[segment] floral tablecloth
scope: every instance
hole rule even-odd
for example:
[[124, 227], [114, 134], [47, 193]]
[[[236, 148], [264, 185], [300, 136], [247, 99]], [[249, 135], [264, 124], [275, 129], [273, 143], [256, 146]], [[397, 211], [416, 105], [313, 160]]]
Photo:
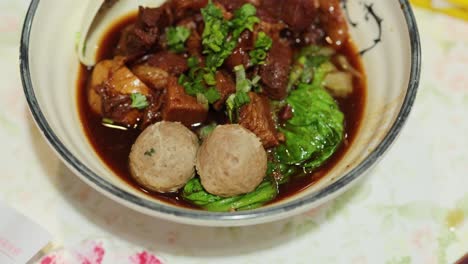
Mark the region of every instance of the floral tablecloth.
[[364, 182], [334, 201], [313, 212], [275, 223], [241, 228], [208, 228], [180, 225], [142, 215], [119, 205], [102, 196], [75, 177], [55, 156], [32, 121], [23, 94], [20, 80], [18, 54], [21, 24], [28, 5], [28, 0], [0, 0], [0, 199], [40, 224], [53, 235], [54, 241], [36, 261], [41, 264], [80, 263], [98, 264], [103, 263], [340, 263], [366, 264], [453, 263], [468, 251], [468, 23], [421, 10], [416, 10], [423, 46], [423, 72], [420, 90], [413, 113], [400, 138], [385, 158]]

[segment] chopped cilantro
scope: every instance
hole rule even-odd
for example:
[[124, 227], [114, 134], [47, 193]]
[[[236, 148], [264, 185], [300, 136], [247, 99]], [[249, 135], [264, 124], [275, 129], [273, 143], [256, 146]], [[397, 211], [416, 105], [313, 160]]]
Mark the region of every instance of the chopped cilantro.
[[250, 52], [249, 54], [251, 59], [251, 63], [254, 65], [264, 64], [267, 57], [267, 53], [271, 48], [273, 43], [271, 38], [264, 32], [260, 32], [256, 41], [255, 45], [255, 49]]
[[130, 95], [132, 102], [131, 107], [134, 108], [141, 110], [142, 110], [149, 106], [146, 96], [140, 93], [134, 93]]
[[154, 148], [152, 148], [148, 150], [143, 154], [146, 156], [152, 157], [156, 152]]
[[190, 36], [191, 33], [190, 30], [184, 27], [169, 27], [166, 32], [168, 47], [169, 45], [169, 49], [177, 53], [181, 53], [185, 51], [185, 43]]

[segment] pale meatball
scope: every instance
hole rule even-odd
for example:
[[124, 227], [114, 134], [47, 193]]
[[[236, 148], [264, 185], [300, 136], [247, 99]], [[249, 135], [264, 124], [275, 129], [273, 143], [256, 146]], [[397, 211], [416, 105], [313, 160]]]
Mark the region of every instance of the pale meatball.
[[168, 122], [161, 122], [146, 128], [138, 138], [132, 148], [130, 155], [130, 170], [134, 179], [144, 187], [150, 190], [163, 193], [175, 192], [185, 185], [195, 174], [195, 167], [196, 157], [199, 146], [198, 137], [187, 128], [180, 123]]
[[200, 148], [197, 160], [197, 171], [200, 176], [202, 184], [206, 191], [212, 194], [224, 197], [230, 197], [248, 193], [254, 191], [264, 179], [267, 169], [267, 154], [259, 138], [253, 133], [239, 125], [226, 125], [222, 126], [218, 126], [204, 142]]

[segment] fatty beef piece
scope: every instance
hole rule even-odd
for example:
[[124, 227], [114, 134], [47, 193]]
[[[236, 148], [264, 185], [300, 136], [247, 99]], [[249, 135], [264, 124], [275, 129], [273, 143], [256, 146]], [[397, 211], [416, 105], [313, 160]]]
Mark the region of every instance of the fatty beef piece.
[[273, 38], [273, 43], [267, 57], [266, 63], [260, 67], [260, 75], [262, 78], [262, 82], [264, 85], [264, 93], [270, 98], [274, 100], [281, 100], [286, 98], [288, 93], [287, 89], [293, 56], [293, 51], [289, 44], [286, 41], [279, 38]]
[[166, 89], [165, 102], [162, 110], [162, 114], [163, 120], [168, 121], [179, 122], [189, 127], [193, 125], [205, 122], [207, 118], [208, 112], [208, 108], [198, 102], [197, 99], [191, 96], [186, 93], [184, 87], [180, 85], [175, 77], [171, 77], [169, 80], [168, 85]]
[[267, 0], [263, 0], [259, 12], [263, 20], [275, 19], [284, 21], [295, 35], [300, 37], [305, 44], [316, 44], [319, 42], [325, 42], [332, 46], [339, 47], [346, 43], [349, 37], [347, 22], [343, 13], [339, 0], [293, 0], [287, 1]]
[[349, 37], [349, 31], [347, 22], [346, 17], [343, 13], [339, 0], [319, 0], [320, 4], [320, 22], [325, 29], [327, 35], [326, 42], [332, 46], [339, 47], [343, 45], [348, 41]]
[[180, 21], [177, 25], [185, 28], [190, 30], [190, 35], [186, 42], [187, 51], [190, 56], [194, 56], [200, 58], [202, 57], [202, 48], [203, 50], [202, 39], [203, 30], [204, 26], [202, 14], [196, 14], [192, 16], [184, 19]]
[[233, 50], [232, 54], [228, 57], [224, 63], [225, 67], [232, 72], [236, 66], [243, 65], [246, 70], [251, 66], [249, 52], [253, 50], [255, 45], [254, 39], [254, 35], [251, 31], [247, 30], [241, 33], [239, 38], [237, 47]]
[[156, 46], [160, 38], [164, 33], [165, 28], [171, 25], [174, 21], [173, 12], [171, 8], [167, 3], [158, 8], [139, 7], [137, 22], [129, 26], [124, 29], [121, 36], [114, 54], [121, 56], [136, 57], [143, 55]]
[[282, 140], [282, 135], [277, 132], [274, 121], [272, 117], [271, 109], [269, 99], [261, 95], [252, 92], [248, 94], [250, 98], [250, 103], [244, 106], [240, 109], [239, 120], [239, 124], [245, 128], [253, 132], [261, 141], [263, 145], [266, 149], [278, 146]]
[[169, 76], [178, 76], [182, 73], [188, 69], [187, 61], [183, 57], [168, 51], [163, 51], [150, 55], [149, 55], [144, 63], [133, 66], [132, 69], [133, 73], [139, 78], [146, 84], [152, 88], [156, 90], [161, 90], [166, 88], [168, 83]]

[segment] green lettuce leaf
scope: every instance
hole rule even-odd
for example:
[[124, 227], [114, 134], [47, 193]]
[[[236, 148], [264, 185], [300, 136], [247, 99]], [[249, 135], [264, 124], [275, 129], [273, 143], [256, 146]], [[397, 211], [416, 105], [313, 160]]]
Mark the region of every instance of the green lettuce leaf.
[[221, 197], [210, 194], [204, 190], [199, 178], [194, 178], [185, 186], [181, 196], [185, 199], [201, 207], [206, 210], [214, 212], [226, 212], [248, 210], [257, 208], [274, 199], [278, 193], [276, 185], [271, 180], [266, 180], [253, 192], [243, 195], [226, 198]]

